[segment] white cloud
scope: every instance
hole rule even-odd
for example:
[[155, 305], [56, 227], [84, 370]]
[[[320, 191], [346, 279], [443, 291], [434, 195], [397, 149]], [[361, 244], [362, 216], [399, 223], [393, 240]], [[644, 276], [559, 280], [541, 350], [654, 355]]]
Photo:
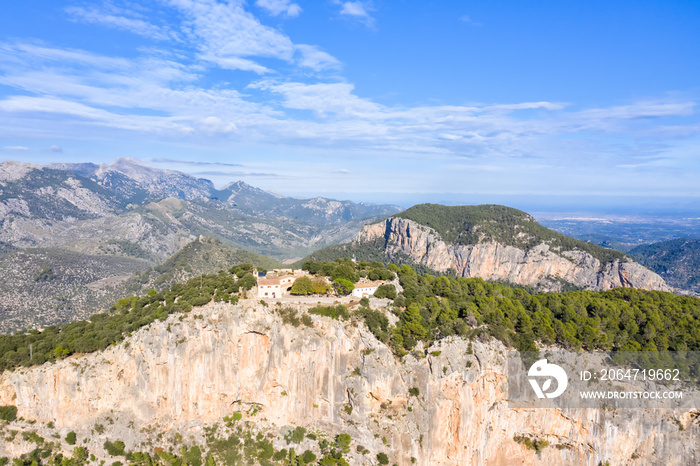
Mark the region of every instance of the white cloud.
[[299, 5], [288, 0], [257, 0], [256, 5], [266, 10], [276, 16], [283, 13], [290, 17], [296, 17], [303, 11]]
[[675, 101], [668, 102], [662, 101], [642, 101], [632, 105], [618, 106], [606, 108], [585, 110], [579, 113], [580, 116], [587, 119], [622, 119], [657, 118], [673, 116], [688, 116], [693, 114], [693, 110], [696, 106], [696, 102], [687, 101], [683, 102]]
[[310, 68], [316, 71], [320, 71], [330, 69], [337, 69], [341, 67], [341, 64], [339, 60], [315, 46], [303, 44], [299, 44], [295, 46], [296, 50], [300, 52], [301, 57], [298, 61], [298, 64], [303, 67]]
[[369, 10], [371, 9], [367, 2], [357, 1], [347, 1], [343, 2], [339, 0], [334, 0], [334, 4], [340, 5], [340, 15], [347, 16], [364, 23], [366, 26], [371, 27], [374, 25], [374, 18], [370, 15]]
[[63, 153], [63, 148], [57, 145], [53, 145], [48, 148], [48, 151], [58, 153]]
[[[24, 121], [22, 128], [44, 128], [45, 137], [54, 131], [45, 122], [53, 121], [64, 130], [82, 134], [88, 126], [156, 134], [185, 135], [192, 138], [203, 137], [232, 138], [251, 142], [288, 143], [360, 148], [403, 154], [426, 154], [432, 157], [516, 157], [536, 153], [548, 158], [567, 157], [604, 151], [592, 142], [586, 147], [575, 147], [573, 142], [557, 140], [559, 135], [598, 131], [647, 137], [643, 132], [650, 127], [648, 120], [692, 115], [695, 102], [665, 100], [578, 111], [567, 111], [567, 104], [546, 101], [467, 106], [443, 105], [405, 107], [380, 105], [372, 100], [358, 96], [353, 85], [345, 82], [323, 83], [286, 82], [270, 79], [258, 81], [241, 90], [202, 87], [199, 80], [207, 71], [198, 64], [184, 65], [168, 57], [146, 56], [133, 60], [106, 57], [79, 50], [63, 50], [29, 44], [0, 45], [0, 83], [21, 90], [21, 95], [11, 95], [0, 101], [0, 126], [9, 130]], [[304, 60], [322, 51], [313, 46], [300, 45], [296, 49]], [[322, 60], [307, 63], [308, 68], [323, 69]], [[682, 131], [680, 125], [668, 124], [663, 131]], [[697, 134], [697, 125], [684, 125], [688, 134]], [[253, 90], [263, 91], [250, 96], [245, 93]], [[605, 148], [606, 153], [623, 150]]]
[[242, 2], [236, 1], [221, 3], [215, 0], [163, 0], [176, 7], [186, 15], [185, 30], [190, 39], [200, 51], [200, 58], [228, 69], [239, 69], [261, 73], [267, 72], [267, 68], [243, 57], [269, 57], [291, 62], [293, 58], [294, 48], [292, 41], [285, 35], [270, 27], [263, 25], [251, 14], [244, 10]]
[[29, 149], [28, 147], [24, 146], [7, 146], [3, 147], [3, 150], [8, 151], [14, 151], [19, 152], [28, 151]]
[[340, 14], [361, 17], [369, 17], [369, 14], [365, 8], [364, 4], [359, 1], [349, 1], [342, 3]]
[[363, 99], [353, 94], [354, 85], [345, 83], [317, 84], [289, 83], [278, 84], [270, 81], [264, 81], [250, 86], [277, 93], [285, 97], [281, 104], [288, 108], [306, 110], [310, 110], [323, 117], [327, 116], [329, 113], [347, 115], [360, 115], [377, 112], [381, 107], [367, 99]]
[[128, 31], [135, 34], [161, 41], [174, 38], [174, 34], [166, 28], [159, 27], [142, 19], [135, 18], [131, 18], [106, 11], [93, 6], [89, 8], [77, 7], [67, 7], [65, 11], [75, 19], [89, 23], [106, 25], [107, 26]]
[[201, 121], [203, 127], [212, 132], [220, 132], [227, 133], [236, 132], [238, 128], [235, 123], [227, 122], [216, 116], [208, 116]]

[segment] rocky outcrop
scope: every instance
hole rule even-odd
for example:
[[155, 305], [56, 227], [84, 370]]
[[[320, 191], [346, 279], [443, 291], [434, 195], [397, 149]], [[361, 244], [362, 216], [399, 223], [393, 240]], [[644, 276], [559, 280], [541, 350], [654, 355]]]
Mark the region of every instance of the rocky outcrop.
[[368, 225], [356, 236], [355, 241], [359, 243], [383, 239], [387, 256], [404, 255], [428, 268], [441, 272], [453, 269], [461, 277], [480, 277], [486, 280], [502, 281], [533, 286], [549, 291], [559, 291], [566, 283], [592, 290], [601, 290], [619, 287], [632, 287], [645, 289], [671, 291], [669, 287], [660, 276], [631, 260], [624, 262], [617, 260], [604, 264], [587, 252], [576, 250], [559, 252], [551, 250], [548, 244], [542, 243], [526, 251], [515, 247], [492, 242], [486, 242], [469, 245], [455, 245], [444, 242], [434, 230], [408, 219], [392, 217], [382, 222]]
[[[506, 350], [500, 343], [447, 339], [436, 343], [422, 356], [410, 355], [399, 361], [363, 327], [313, 315], [313, 327], [284, 325], [276, 313], [258, 303], [243, 301], [236, 305], [218, 303], [197, 308], [183, 318], [172, 316], [137, 332], [123, 343], [98, 354], [74, 357], [35, 368], [6, 372], [0, 378], [0, 405], [16, 405], [29, 427], [40, 430], [53, 421], [62, 438], [70, 430], [76, 430], [79, 439], [90, 438], [86, 446], [100, 458], [105, 439], [121, 438], [129, 450], [138, 449], [142, 442], [159, 434], [185, 433], [188, 438], [201, 439], [203, 428], [234, 412], [255, 406], [261, 411], [244, 419], [278, 435], [283, 426], [298, 425], [333, 435], [346, 431], [355, 442], [347, 457], [350, 464], [375, 464], [376, 453], [385, 452], [393, 465], [422, 465], [532, 465], [573, 464], [680, 465], [697, 464], [700, 459], [700, 426], [695, 412], [665, 410], [535, 409], [513, 409], [508, 407]], [[18, 436], [16, 442], [0, 443], [0, 456], [21, 454], [33, 448]], [[537, 454], [513, 439], [518, 435], [548, 441], [550, 446]], [[371, 450], [367, 456], [356, 452], [355, 444]], [[276, 437], [276, 448], [289, 448]]]

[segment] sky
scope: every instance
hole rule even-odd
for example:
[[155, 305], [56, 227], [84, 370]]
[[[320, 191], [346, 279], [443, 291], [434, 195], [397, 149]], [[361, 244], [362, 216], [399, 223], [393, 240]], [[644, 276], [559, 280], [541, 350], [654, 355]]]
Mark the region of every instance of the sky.
[[156, 167], [175, 169], [212, 180], [218, 187], [237, 180], [284, 194], [407, 204], [424, 201], [457, 203], [496, 202], [522, 206], [524, 198], [540, 204], [573, 202], [582, 209], [623, 203], [632, 206], [683, 204], [700, 208], [700, 11], [699, 1], [501, 1], [185, 0], [4, 0], [0, 5], [0, 160], [108, 163], [125, 156]]

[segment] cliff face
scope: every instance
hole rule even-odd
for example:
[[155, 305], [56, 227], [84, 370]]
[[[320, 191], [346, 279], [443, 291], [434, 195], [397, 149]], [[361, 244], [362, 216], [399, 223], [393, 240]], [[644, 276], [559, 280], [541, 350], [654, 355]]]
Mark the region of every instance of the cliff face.
[[[33, 429], [53, 421], [63, 438], [68, 430], [75, 430], [80, 438], [91, 438], [88, 448], [100, 457], [104, 440], [119, 438], [125, 441], [127, 450], [138, 449], [142, 441], [161, 432], [177, 432], [200, 439], [203, 427], [218, 421], [224, 416], [256, 405], [262, 411], [244, 419], [277, 434], [281, 426], [300, 425], [334, 435], [345, 431], [353, 437], [353, 447], [346, 457], [350, 464], [373, 464], [376, 453], [387, 452], [391, 463], [428, 465], [595, 464], [603, 463], [636, 465], [649, 464], [680, 465], [697, 464], [700, 459], [700, 427], [696, 413], [661, 410], [601, 410], [509, 409], [507, 402], [507, 369], [504, 347], [499, 343], [446, 339], [429, 348], [428, 356], [397, 359], [361, 325], [353, 325], [313, 315], [313, 327], [283, 325], [278, 315], [257, 303], [243, 301], [235, 306], [218, 303], [195, 309], [181, 320], [176, 315], [138, 331], [127, 341], [100, 354], [69, 358], [57, 363], [0, 375], [0, 405], [15, 404], [24, 420], [36, 420]], [[539, 455], [513, 440], [520, 435], [551, 442]], [[31, 450], [33, 446], [20, 441], [0, 444], [0, 455], [16, 455]], [[364, 456], [355, 451], [355, 445], [364, 445], [371, 453]], [[97, 424], [106, 427], [106, 432], [95, 434]], [[276, 438], [278, 448], [289, 447]]]
[[428, 227], [404, 218], [390, 218], [382, 222], [368, 225], [354, 238], [356, 242], [371, 241], [382, 237], [386, 242], [386, 253], [390, 256], [401, 254], [409, 256], [412, 260], [437, 271], [455, 270], [460, 277], [480, 277], [486, 280], [501, 280], [519, 284], [534, 286], [549, 291], [560, 291], [564, 281], [590, 290], [601, 290], [624, 286], [654, 290], [671, 290], [661, 277], [635, 262], [623, 262], [616, 260], [603, 266], [598, 259], [583, 251], [574, 250], [555, 253], [547, 244], [543, 243], [527, 251], [511, 246], [488, 242], [471, 245], [455, 245], [444, 242], [435, 231]]

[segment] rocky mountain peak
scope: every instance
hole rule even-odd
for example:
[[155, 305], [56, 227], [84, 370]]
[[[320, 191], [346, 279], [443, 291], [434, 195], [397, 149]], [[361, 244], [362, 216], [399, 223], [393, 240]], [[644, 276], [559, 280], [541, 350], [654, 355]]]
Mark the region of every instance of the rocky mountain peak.
[[0, 182], [9, 182], [16, 181], [24, 177], [28, 173], [33, 170], [44, 168], [40, 165], [26, 162], [12, 161], [2, 161], [0, 164]]
[[[353, 248], [370, 249], [390, 259], [404, 257], [437, 272], [455, 271], [461, 277], [479, 277], [488, 280], [531, 286], [547, 291], [559, 291], [571, 288], [601, 290], [619, 287], [630, 287], [668, 291], [672, 290], [660, 276], [642, 266], [623, 254], [552, 232], [533, 221], [530, 228], [517, 228], [489, 219], [474, 222], [463, 219], [423, 215], [424, 224], [404, 217], [403, 213], [382, 222], [366, 225], [355, 239]], [[432, 212], [450, 212], [437, 206]]]

